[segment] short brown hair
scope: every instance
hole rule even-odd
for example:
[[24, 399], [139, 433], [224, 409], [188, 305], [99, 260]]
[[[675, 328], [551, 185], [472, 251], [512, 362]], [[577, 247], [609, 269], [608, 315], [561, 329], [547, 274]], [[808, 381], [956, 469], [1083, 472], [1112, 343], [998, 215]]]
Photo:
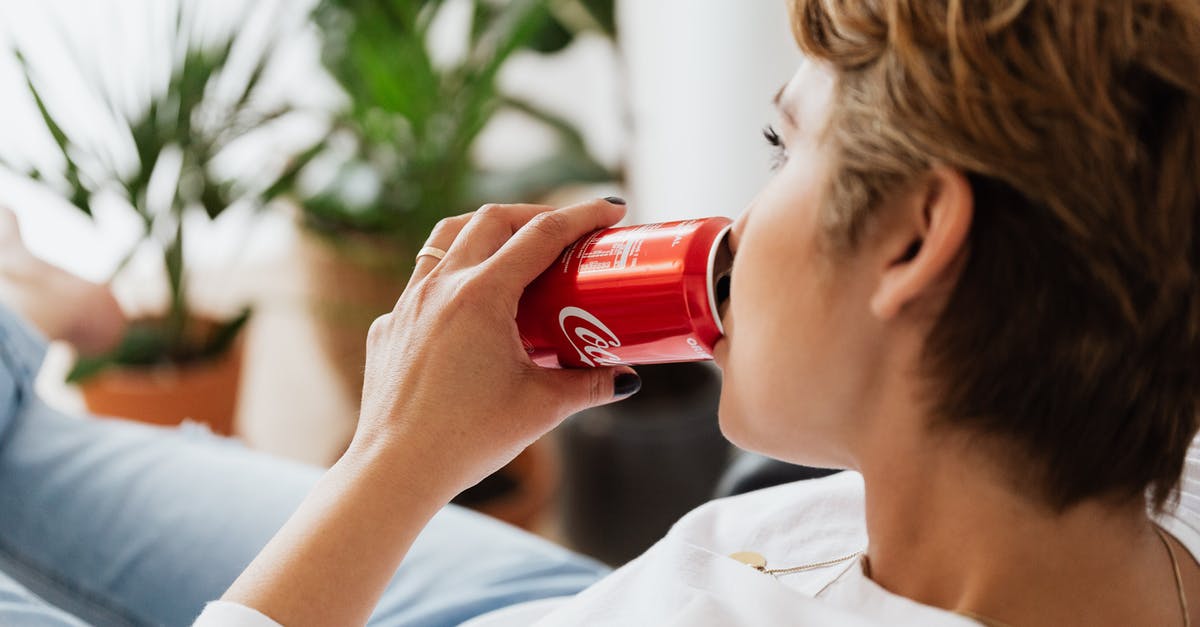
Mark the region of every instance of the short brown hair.
[[1193, 0], [793, 0], [793, 27], [805, 53], [830, 63], [838, 76], [835, 100], [825, 138], [836, 162], [825, 218], [833, 241], [853, 249], [886, 194], [941, 163], [965, 172], [974, 192], [975, 211], [964, 269], [925, 346], [924, 362], [939, 423], [964, 426], [1008, 444], [1010, 474], [1058, 512], [1087, 498], [1133, 498], [1148, 492], [1156, 509], [1165, 507], [1179, 481], [1188, 447], [1197, 429], [1200, 355], [1200, 5]]

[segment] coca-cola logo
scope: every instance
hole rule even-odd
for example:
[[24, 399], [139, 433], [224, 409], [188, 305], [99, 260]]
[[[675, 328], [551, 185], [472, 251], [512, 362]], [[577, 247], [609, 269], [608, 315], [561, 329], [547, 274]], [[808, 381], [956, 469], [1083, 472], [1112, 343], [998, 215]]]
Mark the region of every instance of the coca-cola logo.
[[594, 315], [578, 307], [564, 307], [559, 314], [559, 324], [565, 336], [578, 353], [581, 360], [588, 366], [608, 366], [622, 364], [623, 361], [609, 350], [622, 346], [618, 337], [602, 322]]

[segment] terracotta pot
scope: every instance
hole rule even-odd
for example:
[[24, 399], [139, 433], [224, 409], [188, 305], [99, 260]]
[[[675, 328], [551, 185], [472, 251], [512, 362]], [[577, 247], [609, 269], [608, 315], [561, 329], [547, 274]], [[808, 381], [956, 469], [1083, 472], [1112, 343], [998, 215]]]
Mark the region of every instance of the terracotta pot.
[[160, 425], [178, 425], [186, 419], [206, 424], [216, 434], [233, 435], [244, 348], [244, 330], [225, 353], [213, 360], [181, 365], [167, 365], [148, 368], [117, 367], [109, 368], [81, 383], [80, 388], [88, 409], [95, 414], [124, 418]]
[[390, 238], [354, 232], [328, 235], [300, 225], [299, 256], [306, 267], [308, 286], [307, 292], [315, 323], [318, 342], [330, 365], [336, 372], [347, 397], [356, 408], [360, 399], [365, 361], [365, 347], [367, 331], [374, 319], [392, 309], [406, 284], [412, 269], [411, 251]]

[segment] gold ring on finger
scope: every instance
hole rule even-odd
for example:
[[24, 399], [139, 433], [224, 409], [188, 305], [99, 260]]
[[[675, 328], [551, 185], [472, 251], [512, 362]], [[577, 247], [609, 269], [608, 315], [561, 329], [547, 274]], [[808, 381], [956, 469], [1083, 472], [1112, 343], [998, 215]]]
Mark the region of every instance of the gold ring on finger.
[[418, 251], [415, 258], [417, 260], [424, 256], [434, 257], [437, 261], [443, 259], [446, 254], [446, 251], [440, 248], [429, 246], [425, 246]]

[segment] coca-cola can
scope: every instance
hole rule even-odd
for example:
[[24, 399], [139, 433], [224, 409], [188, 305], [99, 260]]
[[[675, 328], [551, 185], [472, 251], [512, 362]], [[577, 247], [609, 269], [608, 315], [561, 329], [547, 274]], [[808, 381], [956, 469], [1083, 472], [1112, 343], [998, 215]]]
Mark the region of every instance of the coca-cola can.
[[728, 245], [729, 218], [715, 217], [597, 230], [568, 247], [553, 265], [527, 287], [519, 304], [517, 322], [522, 342], [535, 363], [548, 367], [588, 367], [700, 361], [712, 359], [713, 346], [724, 333], [720, 314], [728, 297], [733, 256]]

